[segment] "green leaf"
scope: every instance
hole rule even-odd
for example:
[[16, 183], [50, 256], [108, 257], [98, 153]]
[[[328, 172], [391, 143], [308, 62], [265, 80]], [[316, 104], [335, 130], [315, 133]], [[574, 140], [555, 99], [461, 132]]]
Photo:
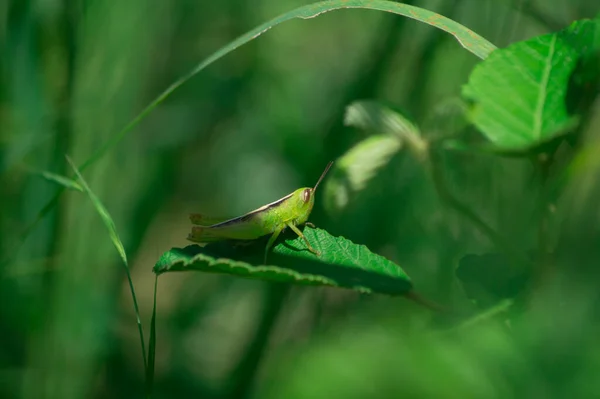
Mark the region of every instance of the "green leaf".
[[174, 248], [163, 254], [152, 270], [157, 274], [176, 271], [198, 271], [229, 274], [241, 277], [276, 282], [282, 282], [306, 285], [319, 285], [349, 288], [364, 293], [380, 293], [392, 295], [401, 295], [411, 290], [412, 284], [408, 276], [399, 266], [383, 257], [369, 251], [365, 246], [355, 244], [345, 238], [332, 236], [324, 230], [305, 227], [303, 233], [312, 245], [322, 253], [318, 257], [308, 250], [303, 240], [299, 237], [283, 239], [274, 247], [268, 258], [269, 265], [262, 265], [265, 245], [267, 237], [238, 246], [226, 242], [209, 244], [203, 247], [192, 245], [182, 248]]
[[67, 177], [50, 172], [46, 171], [36, 172], [47, 180], [58, 184], [66, 188], [75, 190], [80, 192], [84, 191], [80, 184], [72, 179]]
[[374, 100], [362, 100], [351, 103], [346, 109], [344, 120], [345, 125], [362, 129], [369, 132], [396, 135], [401, 138], [408, 138], [413, 139], [420, 136], [419, 129], [409, 120], [400, 114]]
[[578, 29], [578, 24], [586, 24], [590, 21], [580, 21], [563, 31], [533, 38], [493, 52], [488, 58], [476, 66], [470, 77], [467, 85], [463, 87], [463, 96], [475, 103], [470, 114], [471, 120], [484, 135], [496, 146], [511, 150], [522, 150], [550, 140], [554, 137], [570, 131], [577, 122], [577, 118], [568, 113], [565, 100], [568, 82], [581, 54], [577, 47], [592, 41], [593, 37], [588, 29]]
[[376, 101], [363, 101], [356, 101], [347, 107], [344, 122], [348, 126], [356, 127], [372, 133], [384, 133], [397, 136], [405, 143], [419, 156], [426, 150], [427, 145], [425, 141], [421, 138], [421, 134], [417, 126], [412, 123], [409, 119]]
[[396, 137], [384, 134], [372, 136], [358, 143], [336, 161], [324, 186], [324, 205], [329, 213], [338, 213], [348, 206], [351, 198], [366, 187], [368, 183], [376, 174], [378, 170], [387, 165], [390, 160], [402, 147], [402, 141]]

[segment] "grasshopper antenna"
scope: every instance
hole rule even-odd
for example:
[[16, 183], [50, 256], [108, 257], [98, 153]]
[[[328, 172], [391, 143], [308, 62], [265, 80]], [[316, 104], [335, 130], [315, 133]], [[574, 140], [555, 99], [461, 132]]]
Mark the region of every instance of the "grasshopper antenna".
[[318, 186], [325, 176], [331, 167], [333, 163], [333, 161], [330, 161], [327, 165], [325, 169], [320, 177], [317, 182], [313, 189], [313, 192], [316, 191], [316, 190]]

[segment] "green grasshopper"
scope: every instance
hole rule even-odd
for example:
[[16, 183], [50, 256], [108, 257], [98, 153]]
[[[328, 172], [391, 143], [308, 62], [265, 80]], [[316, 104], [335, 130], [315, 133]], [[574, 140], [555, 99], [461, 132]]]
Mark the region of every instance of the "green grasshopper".
[[333, 164], [332, 160], [327, 166], [314, 187], [303, 187], [278, 200], [238, 217], [226, 220], [206, 217], [199, 214], [190, 214], [190, 220], [194, 226], [187, 238], [190, 242], [207, 243], [226, 240], [243, 241], [253, 240], [271, 234], [265, 248], [264, 261], [265, 265], [270, 249], [282, 231], [288, 227], [304, 240], [309, 251], [320, 257], [320, 251], [315, 250], [297, 226], [307, 224], [307, 220], [313, 208], [315, 191]]

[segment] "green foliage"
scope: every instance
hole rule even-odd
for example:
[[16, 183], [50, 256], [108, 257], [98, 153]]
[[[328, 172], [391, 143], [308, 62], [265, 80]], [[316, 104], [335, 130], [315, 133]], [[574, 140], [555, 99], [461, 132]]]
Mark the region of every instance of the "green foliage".
[[462, 46], [480, 58], [486, 58], [495, 48], [492, 44], [469, 29], [443, 16], [421, 8], [385, 0], [372, 0], [368, 2], [361, 0], [329, 0], [304, 6], [285, 13], [253, 29], [218, 50], [200, 63], [190, 72], [172, 84], [149, 104], [144, 110], [116, 134], [87, 161], [82, 166], [82, 170], [97, 161], [110, 149], [119, 142], [157, 106], [161, 103], [178, 88], [204, 69], [224, 56], [261, 35], [270, 29], [282, 23], [296, 18], [307, 19], [313, 18], [330, 11], [349, 8], [369, 9], [392, 13], [411, 18], [430, 25], [447, 32], [456, 38]]
[[[396, 14], [414, 19], [438, 28], [447, 32], [454, 36], [462, 46], [480, 58], [484, 58], [496, 48], [492, 44], [469, 29], [443, 16], [427, 10], [404, 4], [400, 4], [385, 0], [373, 0], [366, 3], [362, 0], [329, 0], [304, 6], [283, 14], [253, 29], [222, 47], [198, 64], [189, 72], [170, 85], [150, 103], [122, 129], [114, 134], [87, 159], [80, 167], [82, 171], [97, 162], [110, 150], [120, 142], [152, 111], [176, 90], [210, 65], [239, 47], [253, 40], [275, 26], [295, 18], [309, 19], [330, 11], [347, 8], [359, 8], [377, 10]], [[32, 225], [26, 229], [27, 235], [44, 218], [57, 203], [62, 191], [59, 191], [42, 209]]]
[[250, 244], [236, 246], [229, 243], [219, 243], [209, 244], [204, 247], [193, 245], [183, 248], [174, 248], [164, 254], [154, 267], [154, 272], [158, 274], [177, 271], [199, 271], [230, 274], [241, 277], [276, 282], [282, 282], [306, 285], [317, 285], [349, 288], [364, 293], [383, 293], [391, 295], [404, 294], [412, 288], [412, 283], [406, 274], [398, 265], [368, 250], [365, 246], [356, 244], [342, 237], [335, 237], [323, 230], [306, 227], [302, 233], [322, 255], [318, 256], [307, 250], [305, 242], [299, 237], [284, 240], [274, 247], [268, 258], [269, 265], [261, 265], [264, 254], [264, 239]]
[[[511, 10], [509, 2], [439, 2], [411, 1], [331, 0], [297, 7], [290, 1], [161, 2], [57, 2], [50, 7], [29, 1], [11, 0], [0, 5], [0, 186], [0, 301], [11, 305], [0, 308], [0, 397], [139, 398], [146, 384], [147, 397], [278, 398], [418, 396], [425, 397], [597, 397], [600, 393], [596, 378], [600, 363], [598, 295], [600, 166], [599, 158], [600, 18], [590, 1], [526, 2]], [[231, 214], [263, 204], [307, 183], [332, 159], [336, 161], [316, 201], [311, 220], [324, 229], [303, 228], [308, 240], [322, 255], [316, 257], [295, 234], [282, 235], [262, 266], [266, 237], [250, 242], [184, 246], [189, 213]], [[396, 296], [440, 304], [434, 314]], [[78, 168], [64, 162], [65, 153], [86, 161]], [[142, 321], [149, 320], [150, 336], [146, 354]], [[114, 265], [117, 261], [126, 269], [126, 279]], [[97, 228], [98, 214], [106, 228]]]
[[413, 145], [417, 146], [420, 139], [420, 133], [418, 128], [409, 120], [400, 114], [392, 110], [388, 107], [383, 106], [376, 101], [358, 101], [351, 104], [347, 107], [344, 120], [346, 126], [356, 127], [371, 133], [383, 133], [394, 136]]
[[524, 150], [548, 141], [558, 135], [572, 131], [577, 118], [568, 113], [566, 99], [569, 80], [578, 62], [585, 53], [580, 49], [593, 47], [595, 29], [590, 21], [578, 21], [563, 31], [535, 37], [526, 41], [516, 43], [494, 52], [474, 69], [467, 84], [463, 89], [463, 95], [475, 103], [471, 113], [471, 119], [480, 131], [496, 146], [506, 150]]

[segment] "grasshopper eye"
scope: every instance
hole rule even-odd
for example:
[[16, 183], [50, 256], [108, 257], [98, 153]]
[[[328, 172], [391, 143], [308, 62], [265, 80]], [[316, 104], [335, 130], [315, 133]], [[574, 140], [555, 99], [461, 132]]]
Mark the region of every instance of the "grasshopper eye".
[[302, 200], [306, 203], [310, 201], [311, 195], [311, 189], [305, 189], [302, 193]]

